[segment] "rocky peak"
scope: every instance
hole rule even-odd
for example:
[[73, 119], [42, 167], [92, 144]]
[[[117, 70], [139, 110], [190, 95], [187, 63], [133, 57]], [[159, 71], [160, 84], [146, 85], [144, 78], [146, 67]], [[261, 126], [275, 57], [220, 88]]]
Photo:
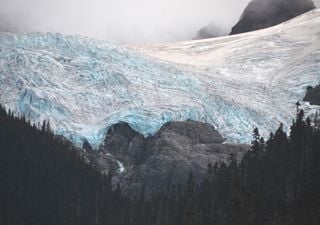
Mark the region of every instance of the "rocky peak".
[[194, 40], [206, 39], [211, 38], [219, 37], [227, 34], [227, 32], [224, 32], [221, 27], [220, 27], [213, 23], [211, 23], [206, 26], [200, 29], [196, 35], [193, 39]]
[[285, 21], [300, 15], [306, 12], [315, 8], [315, 6], [312, 0], [252, 0], [248, 5], [244, 11], [239, 21], [232, 29], [231, 34], [235, 34], [247, 32], [265, 28], [279, 24]]

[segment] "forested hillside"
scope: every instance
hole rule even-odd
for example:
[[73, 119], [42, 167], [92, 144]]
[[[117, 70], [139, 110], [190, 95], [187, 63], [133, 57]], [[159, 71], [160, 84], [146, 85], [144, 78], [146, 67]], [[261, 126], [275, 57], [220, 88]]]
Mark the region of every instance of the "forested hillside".
[[[70, 143], [59, 137], [55, 137], [50, 130], [49, 123], [45, 122], [41, 125], [36, 126], [32, 126], [23, 118], [18, 118], [0, 108], [0, 115], [0, 224], [13, 225], [20, 225], [24, 224], [37, 225], [60, 225], [82, 224], [86, 225], [93, 224], [112, 224], [125, 224], [125, 223], [113, 221], [112, 218], [121, 219], [116, 203], [121, 202], [116, 191], [112, 191], [109, 177], [103, 176], [94, 168], [85, 162], [80, 153]], [[126, 204], [121, 207], [125, 208]]]
[[166, 187], [162, 190], [156, 190], [150, 198], [144, 199], [142, 188], [140, 196], [122, 196], [120, 187], [113, 189], [110, 180], [112, 176], [103, 176], [93, 167], [86, 163], [79, 152], [69, 143], [51, 133], [49, 123], [45, 122], [40, 126], [31, 125], [23, 118], [18, 118], [1, 107], [0, 112], [0, 224], [13, 225], [48, 225], [77, 224], [96, 225], [100, 224], [123, 225], [205, 225], [213, 224], [230, 225], [320, 225], [320, 124], [318, 120], [305, 119], [302, 110], [293, 122], [289, 137], [283, 130], [282, 126], [266, 141], [260, 137], [258, 129], [254, 130], [251, 149], [240, 162], [232, 154], [228, 164], [222, 163], [208, 166], [208, 174], [201, 184], [197, 186], [191, 173], [187, 183], [176, 187]]

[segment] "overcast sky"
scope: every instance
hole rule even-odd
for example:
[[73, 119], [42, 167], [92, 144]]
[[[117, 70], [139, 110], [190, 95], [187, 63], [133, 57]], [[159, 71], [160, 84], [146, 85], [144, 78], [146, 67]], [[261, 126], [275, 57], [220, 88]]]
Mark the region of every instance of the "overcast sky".
[[124, 44], [172, 41], [191, 39], [201, 27], [213, 22], [219, 26], [223, 26], [227, 32], [237, 21], [249, 0], [0, 0], [0, 31], [27, 32], [39, 31], [42, 32], [58, 32], [66, 34], [79, 34]]

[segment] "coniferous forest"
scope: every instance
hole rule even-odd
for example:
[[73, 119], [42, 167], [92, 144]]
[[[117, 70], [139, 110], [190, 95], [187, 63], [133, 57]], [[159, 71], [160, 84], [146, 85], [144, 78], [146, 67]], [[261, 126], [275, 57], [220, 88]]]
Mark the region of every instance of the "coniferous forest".
[[196, 184], [191, 173], [185, 184], [163, 190], [156, 190], [152, 196], [145, 198], [142, 190], [139, 196], [124, 196], [120, 187], [114, 188], [111, 183], [111, 175], [107, 176], [100, 174], [98, 170], [86, 162], [77, 149], [64, 139], [53, 135], [47, 122], [40, 125], [32, 125], [23, 117], [17, 117], [0, 107], [0, 225], [145, 225], [320, 225], [320, 124], [317, 119], [305, 119], [302, 110], [292, 124], [290, 135], [285, 134], [282, 125], [266, 140], [260, 137], [258, 129], [253, 130], [253, 139], [250, 151], [240, 161], [231, 155], [228, 163], [209, 165], [207, 176], [200, 184]]

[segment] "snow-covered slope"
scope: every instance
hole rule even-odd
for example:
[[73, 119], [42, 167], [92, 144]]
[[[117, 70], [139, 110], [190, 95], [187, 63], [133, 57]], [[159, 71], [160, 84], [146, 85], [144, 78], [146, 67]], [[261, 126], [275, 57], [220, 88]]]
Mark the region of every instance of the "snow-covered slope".
[[295, 102], [302, 99], [307, 86], [317, 84], [320, 79], [320, 10], [315, 10], [298, 18], [270, 29], [239, 35], [208, 40], [143, 46], [117, 47], [104, 42], [77, 36], [64, 36], [56, 34], [27, 34], [17, 35], [6, 33], [0, 34], [0, 103], [16, 112], [24, 114], [33, 121], [49, 120], [55, 132], [63, 135], [80, 145], [86, 138], [93, 146], [97, 146], [102, 142], [107, 130], [111, 125], [120, 121], [128, 122], [134, 129], [146, 135], [154, 134], [167, 121], [191, 119], [211, 123], [230, 142], [250, 142], [252, 129], [257, 126], [265, 136], [275, 129], [279, 123], [289, 124], [295, 114]]

